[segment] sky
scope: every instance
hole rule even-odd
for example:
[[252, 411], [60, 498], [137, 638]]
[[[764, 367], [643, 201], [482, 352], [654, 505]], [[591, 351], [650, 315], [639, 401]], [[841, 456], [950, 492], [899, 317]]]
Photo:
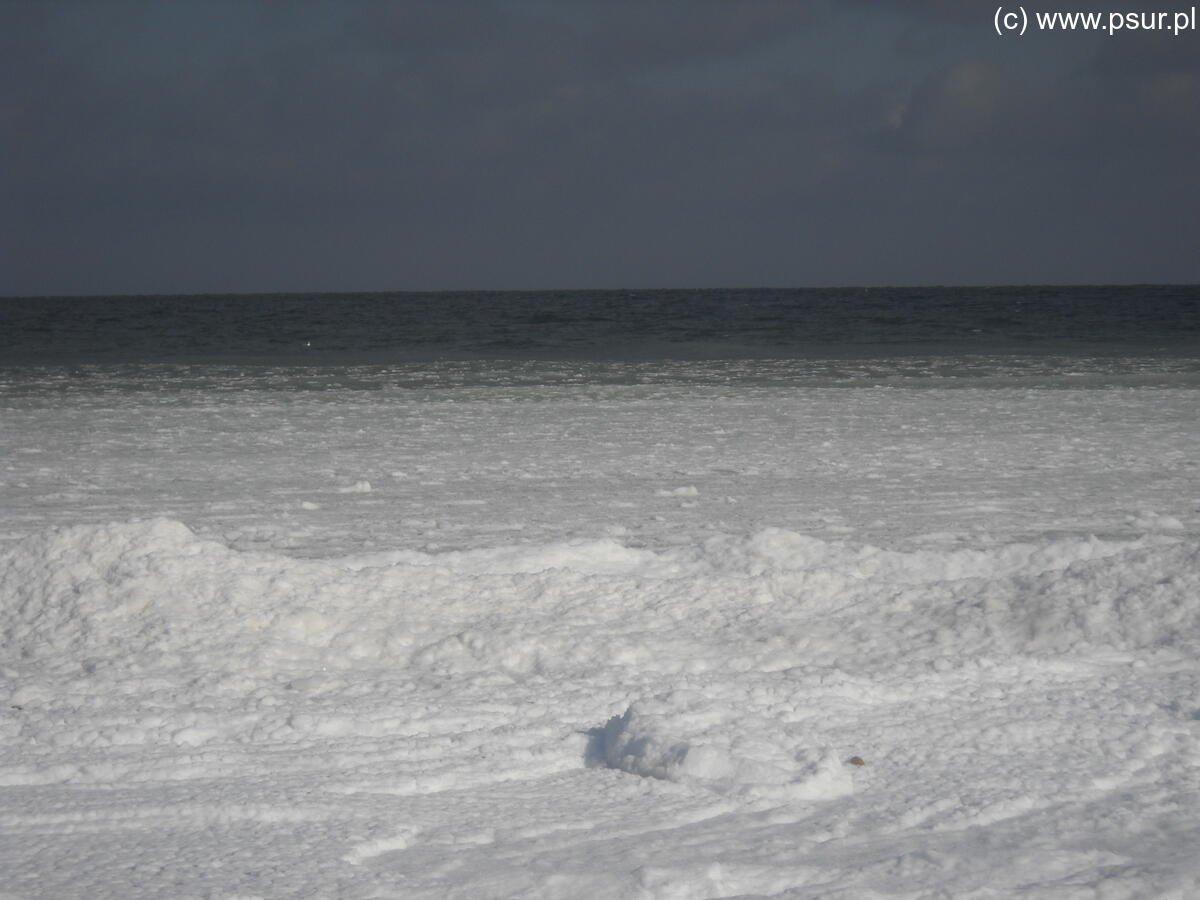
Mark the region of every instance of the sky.
[[[1200, 282], [1200, 31], [996, 34], [995, 4], [963, 0], [199, 0], [0, 0], [0, 295], [667, 287]], [[1122, 6], [1028, 6], [1026, 11], [1191, 9], [1129, 0]]]

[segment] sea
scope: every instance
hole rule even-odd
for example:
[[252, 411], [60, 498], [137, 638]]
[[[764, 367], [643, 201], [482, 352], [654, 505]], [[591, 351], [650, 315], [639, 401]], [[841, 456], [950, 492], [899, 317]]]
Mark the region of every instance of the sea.
[[596, 383], [791, 383], [814, 386], [904, 385], [943, 388], [1025, 384], [1040, 386], [1200, 386], [1200, 286], [1056, 286], [796, 289], [485, 291], [419, 293], [176, 295], [0, 298], [0, 391], [10, 396], [45, 391], [295, 390], [362, 389]]

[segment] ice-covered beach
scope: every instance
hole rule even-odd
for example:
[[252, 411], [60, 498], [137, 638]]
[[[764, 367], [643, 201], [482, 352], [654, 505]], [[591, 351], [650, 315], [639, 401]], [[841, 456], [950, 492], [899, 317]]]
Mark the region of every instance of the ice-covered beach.
[[0, 897], [716, 898], [721, 897], [1195, 897], [1200, 890], [1200, 472], [1196, 388], [1185, 380], [941, 380], [728, 378], [711, 366], [699, 377], [570, 378], [416, 379], [379, 368], [355, 375], [228, 369], [200, 384], [194, 374], [52, 373], [8, 385], [0, 409]]

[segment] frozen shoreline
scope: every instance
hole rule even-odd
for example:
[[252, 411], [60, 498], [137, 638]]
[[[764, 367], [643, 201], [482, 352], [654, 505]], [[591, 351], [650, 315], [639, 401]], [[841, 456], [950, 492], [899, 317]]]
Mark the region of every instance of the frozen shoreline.
[[1199, 890], [1200, 650], [1200, 515], [1194, 389], [931, 390], [697, 385], [567, 385], [470, 392], [267, 392], [24, 398], [3, 408], [0, 579], [4, 642], [0, 660], [0, 889], [18, 897], [561, 897], [890, 896], [1187, 897]]
[[195, 390], [66, 393], [51, 389], [1, 402], [0, 454], [7, 462], [0, 476], [0, 545], [45, 527], [166, 516], [239, 548], [278, 549], [296, 556], [335, 556], [382, 549], [461, 549], [611, 536], [633, 545], [661, 548], [719, 533], [747, 534], [764, 527], [780, 527], [827, 539], [849, 539], [888, 547], [984, 545], [1051, 534], [1134, 538], [1145, 533], [1200, 534], [1200, 462], [1194, 457], [1196, 389], [838, 388], [732, 384], [597, 385], [579, 384], [408, 390]]

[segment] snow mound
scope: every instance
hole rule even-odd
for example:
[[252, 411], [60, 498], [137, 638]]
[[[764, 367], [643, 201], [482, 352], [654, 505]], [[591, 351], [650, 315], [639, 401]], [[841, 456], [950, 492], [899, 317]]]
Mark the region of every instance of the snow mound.
[[683, 690], [636, 702], [606, 724], [603, 734], [604, 759], [609, 767], [642, 776], [712, 789], [720, 792], [783, 801], [811, 801], [835, 798], [853, 792], [853, 779], [847, 763], [830, 747], [806, 747], [802, 727], [704, 697], [696, 692]]
[[290, 560], [276, 555], [238, 552], [218, 542], [200, 538], [178, 521], [158, 519], [106, 525], [57, 528], [29, 537], [0, 556], [0, 634], [8, 655], [92, 671], [99, 668], [135, 671], [164, 666], [261, 666], [298, 650], [326, 647], [340, 635], [346, 638], [349, 624], [341, 614], [347, 600], [335, 566], [316, 561]]
[[[1165, 648], [1191, 653], [1200, 642], [1200, 551], [1180, 538], [1154, 537], [1126, 543], [1076, 539], [975, 550], [900, 552], [819, 540], [780, 530], [728, 536], [658, 552], [603, 540], [474, 549], [436, 555], [411, 551], [329, 560], [295, 559], [275, 553], [243, 552], [196, 535], [180, 522], [161, 520], [59, 528], [36, 534], [0, 552], [0, 663], [39, 661], [63, 669], [140, 671], [193, 667], [230, 672], [274, 671], [292, 666], [348, 667], [369, 664], [438, 674], [502, 672], [515, 677], [607, 671], [616, 683], [680, 673], [777, 671], [806, 666], [833, 666], [863, 672], [978, 656]], [[711, 742], [693, 747], [687, 733], [664, 736], [690, 748], [681, 772], [692, 771], [715, 747], [741, 767], [758, 758]], [[665, 758], [630, 765], [674, 771]]]
[[[1179, 649], [1194, 648], [1200, 635], [1200, 548], [1182, 544], [1135, 546], [1116, 557], [1071, 563], [1062, 572], [1013, 577], [1015, 646], [1028, 652], [1064, 651], [1090, 645], [1123, 649], [1172, 647]], [[986, 608], [986, 597], [980, 606]]]

